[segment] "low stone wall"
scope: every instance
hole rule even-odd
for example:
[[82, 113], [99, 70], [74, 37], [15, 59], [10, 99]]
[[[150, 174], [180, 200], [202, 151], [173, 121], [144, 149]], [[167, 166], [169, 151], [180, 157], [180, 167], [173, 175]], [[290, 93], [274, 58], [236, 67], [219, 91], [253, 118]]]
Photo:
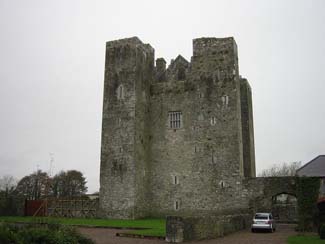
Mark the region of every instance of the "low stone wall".
[[177, 243], [186, 241], [206, 239], [210, 239], [224, 236], [225, 235], [242, 229], [249, 228], [252, 218], [251, 214], [243, 214], [241, 215], [228, 215], [220, 216], [198, 217], [188, 217], [168, 216], [166, 223], [166, 241], [168, 242]]

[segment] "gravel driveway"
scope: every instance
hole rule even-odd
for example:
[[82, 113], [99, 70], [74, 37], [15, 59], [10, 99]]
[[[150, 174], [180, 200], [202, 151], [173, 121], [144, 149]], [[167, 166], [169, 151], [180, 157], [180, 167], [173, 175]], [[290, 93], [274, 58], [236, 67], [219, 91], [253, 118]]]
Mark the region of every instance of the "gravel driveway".
[[[267, 233], [263, 232], [255, 233], [251, 233], [250, 230], [245, 230], [228, 235], [224, 237], [211, 240], [195, 241], [189, 243], [193, 244], [197, 243], [198, 244], [268, 244], [272, 243], [280, 244], [285, 243], [288, 236], [295, 234], [294, 227], [296, 225], [278, 224], [276, 233]], [[91, 238], [98, 244], [150, 244], [167, 243], [163, 240], [149, 239], [142, 239], [122, 237], [117, 237], [114, 235], [118, 232], [128, 231], [126, 230], [122, 230], [102, 228], [78, 228], [80, 232], [87, 236]]]

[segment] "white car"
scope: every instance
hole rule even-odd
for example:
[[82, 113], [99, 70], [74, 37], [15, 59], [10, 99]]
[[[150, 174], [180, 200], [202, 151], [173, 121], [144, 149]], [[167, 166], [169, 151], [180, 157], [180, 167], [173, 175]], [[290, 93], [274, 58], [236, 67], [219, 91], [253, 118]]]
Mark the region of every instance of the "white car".
[[253, 220], [251, 228], [251, 231], [254, 232], [257, 230], [262, 230], [260, 229], [268, 230], [273, 233], [276, 229], [276, 224], [271, 213], [256, 213]]

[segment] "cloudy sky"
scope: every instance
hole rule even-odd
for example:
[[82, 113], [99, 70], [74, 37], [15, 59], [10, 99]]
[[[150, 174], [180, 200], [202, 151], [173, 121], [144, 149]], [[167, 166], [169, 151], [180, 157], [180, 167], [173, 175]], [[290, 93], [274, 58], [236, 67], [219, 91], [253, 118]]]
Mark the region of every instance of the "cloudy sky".
[[219, 37], [234, 36], [238, 46], [240, 74], [249, 79], [253, 92], [257, 173], [275, 163], [298, 161], [307, 162], [319, 154], [325, 154], [325, 134], [324, 130], [325, 108], [324, 90], [325, 80], [323, 73], [325, 66], [325, 0], [319, 0], [249, 0], [195, 0], [166, 0], [162, 1], [148, 0], [81, 1], [65, 0], [0, 0], [0, 176], [10, 174], [18, 178], [39, 169], [49, 172], [52, 157], [52, 175], [62, 169], [78, 169], [86, 175], [90, 192], [98, 190], [99, 180], [101, 119], [105, 49], [105, 41], [134, 36], [138, 36], [144, 43], [149, 43], [155, 48], [156, 56], [169, 60], [180, 54], [189, 59], [192, 52], [192, 39], [199, 37]]

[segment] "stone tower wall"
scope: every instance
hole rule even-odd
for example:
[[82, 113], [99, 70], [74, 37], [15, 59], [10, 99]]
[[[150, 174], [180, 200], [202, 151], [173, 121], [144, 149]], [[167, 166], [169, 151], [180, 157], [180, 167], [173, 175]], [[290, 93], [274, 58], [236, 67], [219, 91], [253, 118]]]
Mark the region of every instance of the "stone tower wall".
[[111, 42], [107, 42], [106, 51], [103, 113], [102, 134], [101, 167], [100, 184], [100, 204], [101, 216], [113, 218], [137, 218], [147, 215], [147, 183], [146, 168], [149, 161], [148, 140], [148, 104], [149, 86], [153, 73], [154, 50], [148, 45], [143, 44], [138, 38], [130, 38]]
[[252, 97], [251, 88], [247, 80], [242, 78], [240, 79], [241, 99], [241, 107], [242, 127], [243, 153], [244, 169], [244, 173], [245, 177], [256, 177], [255, 160], [254, 134], [253, 119]]

